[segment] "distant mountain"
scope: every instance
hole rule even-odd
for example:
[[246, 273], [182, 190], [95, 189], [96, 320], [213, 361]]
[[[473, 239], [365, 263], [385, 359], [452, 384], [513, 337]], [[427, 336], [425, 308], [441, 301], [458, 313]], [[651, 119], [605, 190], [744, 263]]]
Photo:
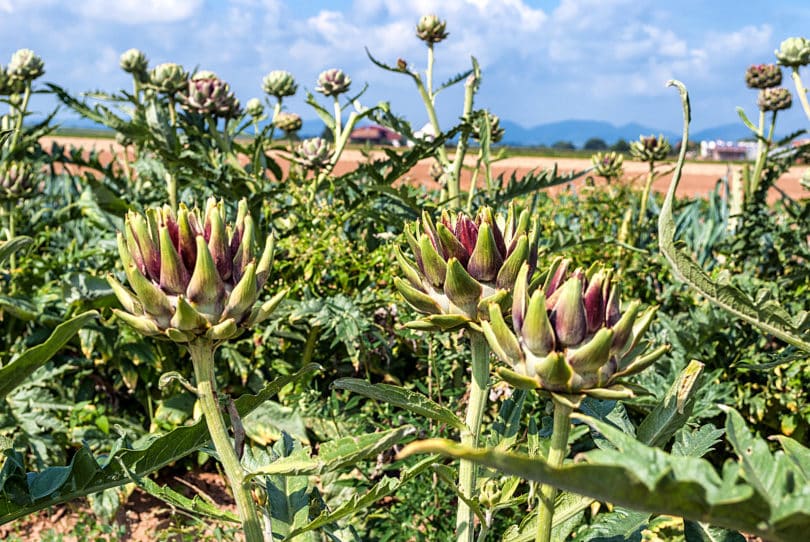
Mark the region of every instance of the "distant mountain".
[[743, 139], [754, 139], [750, 130], [740, 123], [732, 123], [706, 129], [690, 134], [690, 138], [695, 141], [708, 140], [716, 140], [735, 141]]
[[644, 134], [662, 134], [669, 139], [674, 139], [680, 137], [676, 133], [658, 130], [635, 123], [617, 126], [605, 121], [583, 120], [569, 120], [539, 125], [527, 128], [513, 122], [504, 120], [501, 124], [505, 130], [504, 144], [527, 146], [541, 145], [550, 146], [559, 141], [568, 141], [581, 148], [589, 138], [600, 138], [610, 145], [621, 139], [632, 141]]

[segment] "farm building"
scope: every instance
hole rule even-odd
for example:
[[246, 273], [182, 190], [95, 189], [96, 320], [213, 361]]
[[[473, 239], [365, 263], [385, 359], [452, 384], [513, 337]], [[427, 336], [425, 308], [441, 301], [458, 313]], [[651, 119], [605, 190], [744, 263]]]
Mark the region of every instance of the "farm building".
[[350, 138], [350, 142], [362, 144], [367, 143], [374, 145], [388, 145], [396, 147], [402, 146], [407, 144], [407, 139], [391, 129], [377, 125], [361, 126], [352, 131]]
[[737, 142], [718, 140], [700, 142], [700, 158], [718, 161], [754, 160], [756, 156], [757, 148], [756, 142], [744, 141], [737, 141]]

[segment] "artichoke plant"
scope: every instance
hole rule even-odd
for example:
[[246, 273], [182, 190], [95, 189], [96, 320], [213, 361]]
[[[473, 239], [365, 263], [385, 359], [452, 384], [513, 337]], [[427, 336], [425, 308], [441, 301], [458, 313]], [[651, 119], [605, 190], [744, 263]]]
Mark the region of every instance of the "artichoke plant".
[[7, 69], [7, 73], [11, 78], [26, 82], [31, 82], [45, 74], [44, 63], [41, 58], [29, 49], [20, 49], [13, 54], [10, 61]]
[[637, 373], [651, 364], [667, 350], [663, 346], [643, 356], [646, 346], [640, 342], [656, 311], [653, 307], [641, 311], [639, 301], [633, 301], [622, 310], [619, 297], [619, 286], [613, 281], [611, 271], [593, 266], [587, 274], [581, 269], [568, 273], [569, 261], [560, 259], [552, 266], [543, 285], [531, 291], [529, 265], [522, 265], [514, 286], [511, 316], [513, 328], [509, 329], [498, 305], [490, 305], [489, 320], [480, 323], [491, 348], [510, 368], [499, 370], [504, 379], [518, 386], [571, 395], [585, 394], [605, 398], [630, 397], [630, 390], [619, 384], [621, 378]]
[[231, 90], [229, 84], [220, 79], [212, 72], [199, 72], [188, 81], [186, 92], [180, 94], [179, 99], [183, 108], [190, 112], [202, 115], [210, 115], [225, 118], [233, 118], [238, 116], [241, 112], [239, 101]]
[[778, 63], [785, 66], [796, 68], [810, 64], [810, 41], [802, 37], [791, 37], [782, 42], [779, 49], [775, 51]]
[[167, 338], [177, 343], [188, 343], [202, 337], [215, 342], [232, 338], [243, 330], [265, 320], [281, 299], [280, 294], [263, 304], [257, 305], [258, 298], [267, 280], [273, 258], [274, 244], [272, 236], [267, 236], [260, 251], [254, 222], [248, 211], [245, 199], [240, 202], [235, 224], [226, 224], [224, 204], [210, 197], [203, 213], [196, 207], [190, 210], [182, 203], [176, 216], [169, 206], [148, 209], [144, 215], [132, 212], [127, 215], [124, 230], [117, 235], [118, 250], [131, 291], [110, 274], [108, 280], [123, 308], [114, 310], [117, 316], [145, 335]]
[[762, 89], [780, 86], [782, 79], [782, 73], [780, 67], [775, 64], [760, 64], [751, 66], [746, 70], [745, 77], [745, 82], [749, 88]]
[[443, 41], [449, 35], [446, 30], [446, 21], [441, 20], [438, 16], [431, 14], [421, 17], [416, 27], [416, 34], [419, 39], [431, 45]]
[[519, 216], [512, 207], [506, 216], [496, 215], [488, 208], [484, 208], [473, 218], [461, 213], [452, 217], [445, 211], [435, 225], [427, 213], [423, 213], [421, 220], [406, 226], [405, 235], [414, 257], [413, 262], [397, 249], [396, 258], [407, 280], [395, 278], [395, 285], [408, 303], [416, 310], [426, 316], [407, 325], [421, 329], [451, 329], [488, 318], [487, 305], [494, 302], [501, 302], [514, 285], [519, 269], [525, 264], [533, 270], [537, 259], [537, 227], [530, 226], [528, 211], [524, 210]]
[[284, 97], [293, 96], [297, 90], [297, 85], [293, 76], [290, 72], [282, 70], [274, 70], [267, 74], [263, 79], [262, 84], [262, 88], [265, 93], [280, 99]]
[[147, 71], [148, 65], [148, 60], [144, 53], [137, 49], [133, 48], [124, 52], [120, 57], [120, 67], [126, 72], [131, 74], [138, 82], [145, 83], [150, 79]]
[[161, 92], [172, 95], [186, 88], [188, 84], [188, 74], [181, 65], [174, 63], [162, 63], [151, 70], [149, 77], [150, 84]]
[[662, 134], [657, 137], [652, 136], [642, 136], [636, 141], [630, 144], [630, 152], [633, 157], [641, 161], [648, 162], [652, 162], [665, 160], [671, 149], [670, 144]]
[[761, 111], [770, 111], [775, 112], [781, 110], [785, 110], [790, 108], [792, 104], [792, 97], [790, 92], [788, 89], [781, 87], [775, 88], [768, 88], [760, 90], [758, 98], [758, 106]]
[[306, 169], [311, 169], [315, 170], [320, 169], [328, 165], [333, 155], [333, 151], [328, 141], [318, 137], [301, 140], [294, 153], [294, 160]]
[[348, 91], [351, 84], [351, 79], [346, 73], [339, 69], [333, 68], [322, 72], [319, 76], [317, 82], [316, 90], [326, 96], [337, 96]]

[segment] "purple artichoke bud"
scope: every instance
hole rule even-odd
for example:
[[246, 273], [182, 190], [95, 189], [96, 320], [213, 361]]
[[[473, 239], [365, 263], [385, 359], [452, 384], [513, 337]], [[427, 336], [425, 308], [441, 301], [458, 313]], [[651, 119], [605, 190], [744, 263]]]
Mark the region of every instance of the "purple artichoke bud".
[[9, 200], [15, 200], [27, 196], [32, 193], [35, 186], [33, 169], [29, 163], [13, 161], [5, 166], [0, 172], [0, 197]]
[[782, 73], [780, 67], [775, 64], [760, 64], [751, 66], [746, 70], [745, 77], [745, 82], [749, 88], [761, 89], [775, 87], [779, 86], [782, 81]]
[[792, 37], [783, 41], [780, 45], [780, 49], [775, 51], [778, 63], [785, 66], [796, 68], [810, 64], [810, 41], [802, 37]]
[[263, 117], [265, 111], [264, 106], [260, 99], [256, 98], [251, 98], [245, 105], [245, 110], [247, 114], [256, 119]]
[[9, 63], [7, 70], [8, 74], [11, 78], [20, 80], [24, 82], [31, 82], [40, 77], [45, 73], [43, 60], [30, 49], [20, 49], [13, 54]]
[[671, 149], [670, 144], [662, 134], [657, 137], [652, 136], [642, 136], [636, 141], [630, 144], [630, 152], [632, 156], [638, 160], [646, 162], [652, 162], [665, 160]]
[[163, 63], [151, 70], [149, 77], [149, 81], [151, 85], [161, 92], [172, 95], [186, 88], [188, 84], [188, 74], [179, 64], [173, 63]]
[[610, 181], [621, 178], [623, 174], [623, 155], [619, 153], [613, 152], [608, 153], [598, 152], [592, 156], [591, 161], [594, 169], [594, 173]]
[[267, 280], [273, 258], [274, 244], [272, 236], [266, 237], [263, 248], [257, 243], [255, 227], [244, 200], [240, 201], [235, 224], [226, 224], [224, 204], [210, 197], [202, 214], [198, 208], [190, 210], [182, 204], [176, 216], [169, 207], [148, 209], [144, 216], [130, 211], [126, 218], [124, 232], [118, 232], [118, 248], [131, 291], [110, 274], [108, 280], [124, 310], [113, 309], [116, 315], [145, 335], [161, 335], [181, 344], [203, 336], [218, 342], [230, 338], [267, 318], [280, 301], [283, 292], [263, 304], [256, 303]]
[[329, 143], [325, 140], [319, 137], [315, 137], [300, 142], [294, 153], [294, 159], [306, 169], [311, 169], [315, 170], [320, 169], [328, 165], [333, 155], [333, 151]]
[[144, 53], [137, 49], [133, 48], [124, 52], [120, 57], [120, 66], [125, 72], [130, 73], [139, 83], [145, 83], [149, 81], [149, 76], [147, 71], [148, 65], [148, 60]]
[[[624, 312], [620, 313], [617, 288], [610, 271], [598, 268], [587, 274], [578, 268], [548, 295], [542, 286], [530, 293], [530, 270], [528, 262], [521, 267], [513, 289], [512, 314], [512, 329], [506, 324], [500, 307], [493, 303], [489, 308], [489, 321], [482, 321], [481, 326], [494, 353], [510, 367], [499, 371], [504, 379], [522, 387], [537, 388], [552, 392], [614, 398], [629, 395], [629, 389], [619, 385], [620, 379], [638, 372], [651, 364], [667, 350], [664, 346], [644, 355], [639, 344], [656, 311], [653, 307], [640, 314], [638, 302], [630, 303]], [[556, 272], [569, 266], [558, 263], [547, 275], [556, 277], [546, 282], [557, 282]]]
[[241, 112], [240, 104], [227, 83], [218, 78], [211, 72], [200, 72], [188, 81], [186, 92], [179, 94], [179, 100], [182, 107], [189, 112], [204, 115], [210, 115], [227, 119], [237, 117]]
[[524, 211], [518, 216], [512, 207], [505, 216], [495, 216], [490, 209], [484, 208], [473, 219], [462, 213], [452, 217], [445, 211], [436, 225], [425, 212], [421, 220], [406, 226], [405, 235], [414, 257], [413, 262], [397, 249], [397, 259], [406, 280], [395, 278], [396, 287], [413, 309], [428, 315], [408, 325], [422, 329], [449, 329], [487, 318], [486, 307], [489, 302], [502, 302], [514, 285], [520, 266], [526, 263], [533, 269], [536, 259], [537, 228], [529, 225], [528, 211]]
[[[275, 126], [283, 131], [288, 135], [294, 133], [302, 128], [302, 120], [299, 114], [285, 112], [279, 112], [276, 116], [273, 122]], [[328, 157], [325, 161], [328, 162]], [[318, 154], [316, 151], [314, 154]], [[330, 154], [329, 158], [331, 158]]]
[[293, 76], [290, 72], [282, 70], [275, 70], [267, 74], [263, 79], [262, 84], [262, 88], [265, 93], [280, 99], [284, 97], [293, 96], [297, 90], [297, 85]]
[[761, 111], [776, 111], [788, 109], [792, 106], [792, 97], [790, 92], [787, 88], [780, 87], [768, 88], [760, 90], [758, 98], [758, 105]]
[[340, 69], [329, 69], [321, 73], [318, 78], [317, 83], [316, 90], [326, 96], [337, 96], [348, 91], [351, 84], [351, 78]]
[[433, 14], [422, 16], [416, 26], [416, 34], [418, 38], [426, 43], [431, 44], [438, 43], [444, 40], [449, 35], [446, 31], [446, 21], [443, 21]]

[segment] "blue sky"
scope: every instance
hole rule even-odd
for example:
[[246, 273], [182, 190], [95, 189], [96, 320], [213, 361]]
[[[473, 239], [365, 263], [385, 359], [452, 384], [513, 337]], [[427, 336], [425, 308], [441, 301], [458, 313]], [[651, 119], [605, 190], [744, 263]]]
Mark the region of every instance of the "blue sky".
[[[774, 62], [773, 50], [787, 37], [806, 35], [810, 24], [810, 3], [805, 0], [735, 1], [556, 0], [359, 0], [342, 2], [261, 0], [0, 0], [0, 63], [5, 64], [17, 48], [33, 48], [46, 62], [46, 80], [76, 92], [130, 88], [129, 76], [118, 69], [119, 54], [132, 46], [145, 51], [152, 65], [167, 61], [212, 70], [229, 82], [243, 101], [261, 94], [261, 77], [273, 69], [293, 71], [302, 88], [313, 89], [319, 72], [335, 66], [349, 73], [358, 89], [367, 82], [364, 106], [387, 100], [394, 111], [419, 126], [427, 120], [410, 79], [374, 68], [364, 53], [365, 45], [380, 59], [394, 64], [400, 56], [419, 69], [426, 67], [426, 47], [414, 36], [414, 26], [421, 14], [435, 13], [446, 20], [450, 37], [436, 48], [436, 80], [440, 82], [469, 67], [470, 55], [477, 57], [483, 69], [483, 81], [476, 105], [525, 126], [570, 119], [594, 119], [620, 124], [636, 122], [661, 130], [680, 130], [678, 93], [663, 86], [670, 77], [684, 81], [691, 93], [695, 129], [737, 122], [736, 105], [756, 116], [756, 92], [746, 88], [742, 77], [748, 64]], [[436, 104], [445, 127], [461, 114], [461, 88], [440, 95]], [[780, 116], [780, 132], [809, 125], [797, 105]], [[316, 118], [299, 93], [287, 108], [307, 118]], [[34, 105], [44, 110], [53, 105], [41, 100]], [[788, 72], [784, 80], [793, 91]]]

